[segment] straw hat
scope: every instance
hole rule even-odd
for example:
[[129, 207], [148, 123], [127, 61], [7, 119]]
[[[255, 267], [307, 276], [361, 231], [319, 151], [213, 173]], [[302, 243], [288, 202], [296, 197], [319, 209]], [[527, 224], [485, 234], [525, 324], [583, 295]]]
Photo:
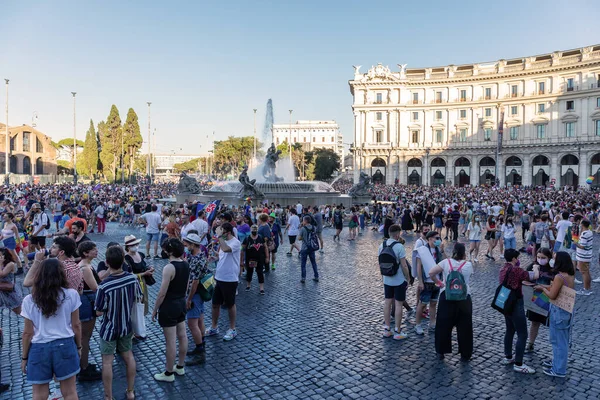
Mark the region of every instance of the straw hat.
[[142, 240], [137, 238], [133, 235], [127, 235], [124, 240], [124, 245], [127, 246], [132, 246], [140, 243]]

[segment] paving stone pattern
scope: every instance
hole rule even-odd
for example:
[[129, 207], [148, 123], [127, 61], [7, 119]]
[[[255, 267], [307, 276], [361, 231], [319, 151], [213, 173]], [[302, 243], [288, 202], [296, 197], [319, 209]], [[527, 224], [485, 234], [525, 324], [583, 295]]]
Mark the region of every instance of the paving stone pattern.
[[[600, 284], [593, 284], [594, 295], [577, 298], [570, 359], [567, 379], [546, 377], [541, 370], [541, 362], [552, 355], [547, 328], [541, 327], [535, 353], [524, 361], [538, 370], [531, 376], [522, 375], [498, 363], [503, 356], [504, 318], [489, 306], [498, 281], [499, 262], [483, 261], [487, 244], [482, 243], [480, 262], [472, 279], [475, 351], [471, 363], [461, 363], [457, 354], [447, 355], [444, 361], [436, 360], [432, 332], [420, 337], [415, 334], [412, 323], [408, 328], [409, 339], [399, 342], [381, 337], [383, 293], [376, 257], [381, 234], [367, 231], [352, 243], [344, 239], [334, 243], [332, 229], [325, 229], [325, 254], [317, 254], [321, 282], [313, 283], [310, 265], [306, 284], [300, 284], [300, 261], [298, 257], [286, 257], [287, 241], [279, 251], [278, 269], [266, 276], [266, 296], [259, 296], [256, 279], [250, 292], [245, 292], [241, 284], [238, 298], [238, 336], [233, 342], [223, 342], [222, 336], [229, 325], [226, 313], [221, 313], [220, 336], [207, 338], [207, 360], [206, 365], [187, 367], [185, 377], [177, 377], [174, 384], [155, 382], [152, 376], [164, 368], [164, 341], [161, 329], [147, 317], [148, 340], [133, 345], [137, 364], [136, 392], [139, 399], [176, 399], [187, 398], [216, 399], [405, 399], [536, 399], [549, 398], [600, 399], [600, 363], [598, 355], [600, 301]], [[5, 332], [5, 344], [0, 353], [3, 382], [11, 382], [11, 390], [0, 398], [5, 399], [30, 399], [32, 391], [20, 371], [22, 321], [5, 308], [0, 315], [1, 325]], [[102, 258], [107, 243], [113, 240], [121, 242], [127, 233], [143, 235], [143, 231], [108, 224], [106, 235], [90, 235], [99, 246]], [[123, 398], [126, 385], [124, 363], [117, 357], [115, 363], [114, 393], [117, 399]], [[102, 383], [77, 383], [80, 397], [86, 399], [103, 399]], [[160, 285], [162, 268], [167, 261], [150, 261], [155, 267], [158, 284], [150, 288], [150, 297], [153, 304]], [[102, 365], [95, 334], [92, 339], [91, 362]], [[415, 237], [409, 234], [406, 247], [409, 255]], [[600, 276], [600, 270], [595, 259], [591, 275]], [[414, 305], [414, 288], [409, 288], [409, 302]], [[206, 322], [210, 322], [210, 305], [206, 304]], [[594, 248], [600, 248], [598, 236]]]

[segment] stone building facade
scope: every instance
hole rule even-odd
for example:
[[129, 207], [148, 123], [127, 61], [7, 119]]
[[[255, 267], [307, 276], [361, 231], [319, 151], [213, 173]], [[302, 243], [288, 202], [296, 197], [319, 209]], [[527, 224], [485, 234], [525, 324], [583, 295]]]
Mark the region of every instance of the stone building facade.
[[[56, 150], [51, 142], [51, 138], [39, 131], [35, 128], [28, 125], [9, 127], [10, 144], [9, 157], [9, 172], [14, 175], [29, 176], [36, 176], [51, 175], [56, 176], [57, 172], [56, 158], [57, 158]], [[4, 174], [5, 170], [6, 134], [6, 125], [0, 123], [0, 174]]]
[[291, 144], [301, 143], [305, 151], [311, 151], [317, 148], [325, 148], [333, 150], [340, 156], [340, 160], [344, 160], [344, 152], [343, 137], [339, 130], [339, 126], [336, 121], [330, 120], [322, 121], [300, 120], [291, 125], [291, 136], [290, 133], [290, 124], [277, 124], [273, 125], [273, 140], [276, 146], [291, 139]]
[[[501, 185], [589, 186], [585, 181], [590, 174], [595, 177], [593, 185], [600, 185], [600, 44], [582, 48], [529, 57], [484, 63], [425, 68], [408, 68], [402, 64], [396, 73], [380, 63], [364, 73], [355, 65], [355, 76], [349, 83], [353, 97], [355, 166], [353, 179], [357, 181], [360, 171], [368, 172], [377, 182], [434, 185], [477, 185], [494, 183], [497, 179]], [[496, 156], [499, 141], [501, 150]]]

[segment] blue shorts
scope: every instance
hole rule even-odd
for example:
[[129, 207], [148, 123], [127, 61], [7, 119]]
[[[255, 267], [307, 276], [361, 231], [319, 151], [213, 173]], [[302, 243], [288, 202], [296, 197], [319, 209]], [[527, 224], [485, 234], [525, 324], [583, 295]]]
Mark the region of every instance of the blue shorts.
[[440, 292], [440, 288], [438, 287], [433, 283], [425, 282], [424, 284], [424, 288], [421, 292], [420, 295], [420, 301], [423, 303], [435, 302], [438, 300]]
[[478, 243], [482, 240], [475, 240], [471, 239], [470, 242], [473, 243]]
[[93, 320], [96, 317], [94, 307], [96, 296], [96, 292], [85, 292], [80, 295], [81, 305], [79, 309], [80, 322], [85, 322]]
[[150, 242], [159, 242], [160, 234], [161, 233], [147, 233], [147, 241]]
[[188, 320], [191, 319], [196, 319], [200, 318], [203, 313], [204, 315], [204, 303], [199, 294], [195, 294], [192, 299], [193, 304], [192, 308], [187, 311], [186, 317]]
[[9, 249], [10, 250], [15, 250], [16, 248], [16, 241], [14, 237], [11, 237], [7, 238], [2, 241], [5, 248]]
[[61, 221], [62, 217], [62, 215], [57, 215], [53, 217], [53, 221], [56, 223], [59, 223]]
[[[554, 249], [553, 250], [554, 252], [558, 252], [561, 251], [562, 243], [563, 242], [556, 241], [554, 245]], [[6, 244], [5, 245], [6, 247]]]
[[80, 361], [75, 342], [74, 337], [59, 339], [46, 343], [32, 343], [28, 356], [27, 371], [27, 380], [29, 384], [48, 384], [55, 376], [56, 381], [62, 381], [71, 378], [80, 372], [79, 365]]

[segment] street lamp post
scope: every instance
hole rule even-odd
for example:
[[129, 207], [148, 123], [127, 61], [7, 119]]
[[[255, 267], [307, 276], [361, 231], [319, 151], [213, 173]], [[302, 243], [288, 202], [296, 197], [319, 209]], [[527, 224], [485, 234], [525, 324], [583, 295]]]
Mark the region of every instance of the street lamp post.
[[148, 134], [147, 132], [148, 139], [147, 137], [148, 142], [147, 163], [147, 175], [150, 182], [151, 183], [152, 183], [151, 178], [151, 173], [152, 167], [151, 162], [151, 143], [150, 139], [151, 125], [151, 102], [147, 102], [148, 110]]
[[6, 99], [5, 110], [6, 114], [5, 121], [6, 122], [5, 131], [6, 138], [5, 139], [5, 185], [9, 185], [10, 180], [9, 179], [9, 163], [10, 141], [9, 134], [8, 115], [9, 117], [8, 110], [8, 91], [9, 79], [5, 79], [6, 91]]
[[425, 184], [429, 186], [430, 184], [430, 173], [429, 160], [430, 148], [426, 148], [425, 151], [426, 155], [425, 172], [426, 182]]
[[71, 92], [71, 93], [73, 97], [73, 160], [74, 182], [75, 186], [77, 183], [78, 178], [77, 169], [77, 153], [76, 130], [76, 102], [75, 95], [76, 97], [76, 92]]
[[256, 137], [256, 117], [257, 109], [253, 109], [254, 115], [254, 140], [253, 159], [253, 163], [255, 166], [257, 162], [256, 153], [256, 144], [257, 146]]
[[291, 168], [292, 166], [292, 171], [294, 171], [293, 167], [292, 150], [291, 140], [292, 128], [292, 114], [293, 110], [291, 108], [289, 111], [290, 116], [289, 125], [289, 146], [290, 164]]

